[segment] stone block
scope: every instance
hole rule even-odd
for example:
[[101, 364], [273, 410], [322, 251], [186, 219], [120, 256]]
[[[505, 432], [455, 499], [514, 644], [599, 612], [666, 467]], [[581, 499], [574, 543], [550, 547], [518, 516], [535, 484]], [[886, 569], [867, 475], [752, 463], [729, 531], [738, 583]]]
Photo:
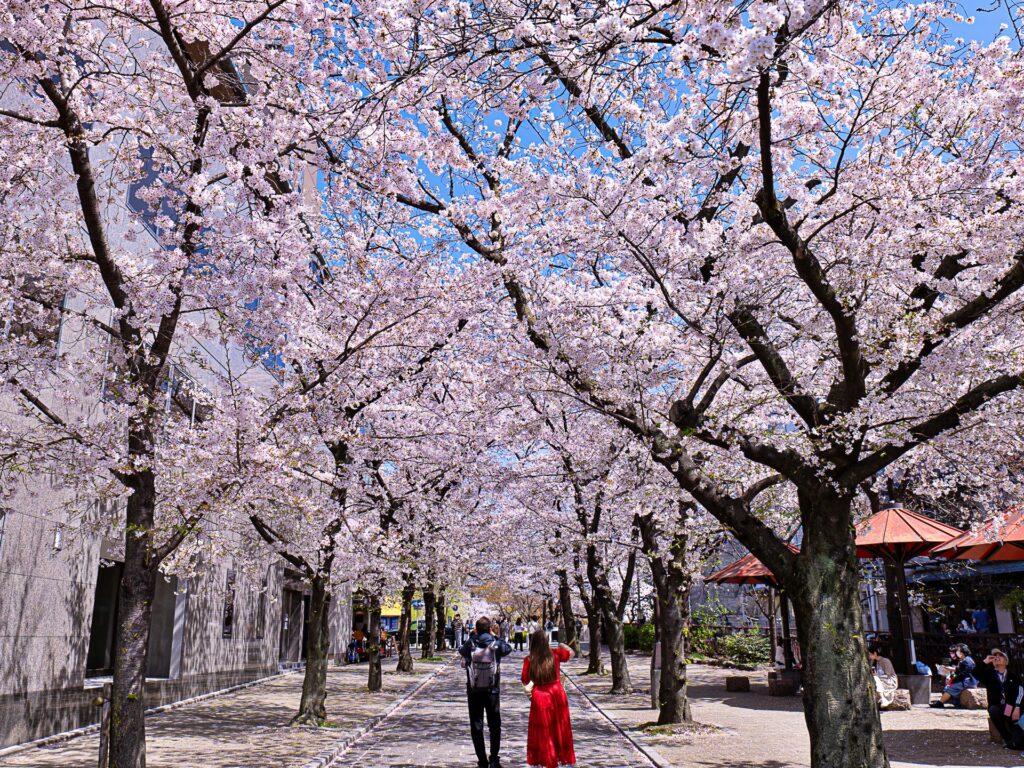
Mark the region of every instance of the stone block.
[[983, 688], [973, 688], [971, 689], [965, 689], [960, 696], [960, 704], [961, 708], [972, 710], [987, 710], [988, 705], [987, 698], [987, 691]]
[[988, 726], [990, 741], [994, 744], [1003, 745], [1003, 740], [1002, 736], [990, 718], [988, 721]]
[[911, 709], [912, 704], [910, 691], [906, 689], [897, 689], [892, 703], [881, 708], [884, 711], [906, 711]]
[[769, 690], [768, 692], [770, 696], [792, 696], [796, 694], [799, 685], [791, 678], [774, 677], [769, 679], [768, 684]]
[[750, 682], [749, 677], [743, 676], [726, 676], [726, 692], [746, 692], [750, 691]]

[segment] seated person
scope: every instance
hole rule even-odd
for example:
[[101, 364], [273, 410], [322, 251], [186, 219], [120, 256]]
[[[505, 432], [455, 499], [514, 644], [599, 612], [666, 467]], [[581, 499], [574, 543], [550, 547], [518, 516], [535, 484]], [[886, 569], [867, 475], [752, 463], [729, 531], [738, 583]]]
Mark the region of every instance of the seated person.
[[964, 644], [960, 643], [950, 647], [951, 656], [957, 661], [957, 665], [947, 680], [940, 700], [929, 704], [933, 708], [944, 708], [946, 703], [952, 702], [956, 708], [959, 704], [959, 698], [963, 690], [977, 687], [977, 681], [974, 676], [975, 664], [969, 653], [969, 648]]
[[1020, 720], [1022, 702], [1024, 702], [1024, 683], [1018, 675], [1008, 669], [1009, 660], [1007, 655], [1001, 648], [994, 648], [981, 664], [976, 667], [975, 672], [977, 679], [987, 690], [989, 717], [1001, 736], [1007, 748], [1019, 749], [1024, 740], [1024, 733], [1017, 726]]
[[776, 638], [775, 649], [775, 654], [774, 659], [776, 667], [781, 668], [785, 667], [786, 663], [784, 643], [783, 637], [779, 636]]
[[348, 663], [356, 663], [359, 659], [358, 649], [359, 641], [357, 640], [355, 632], [353, 632], [347, 648], [346, 659]]
[[889, 659], [883, 656], [881, 652], [881, 646], [877, 643], [871, 643], [868, 647], [868, 658], [872, 669], [879, 707], [887, 707], [893, 703], [898, 685], [898, 678], [892, 663]]

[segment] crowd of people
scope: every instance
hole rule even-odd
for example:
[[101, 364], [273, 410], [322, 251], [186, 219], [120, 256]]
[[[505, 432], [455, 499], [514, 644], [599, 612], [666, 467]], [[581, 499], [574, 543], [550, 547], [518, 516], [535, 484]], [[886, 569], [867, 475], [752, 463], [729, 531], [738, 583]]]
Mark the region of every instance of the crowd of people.
[[[1024, 678], [1009, 668], [1010, 658], [1002, 648], [993, 648], [982, 662], [976, 663], [967, 644], [956, 643], [950, 646], [950, 664], [936, 667], [946, 673], [943, 689], [939, 699], [929, 704], [932, 708], [943, 709], [948, 706], [959, 707], [963, 691], [980, 687], [985, 689], [989, 718], [1001, 737], [1006, 748], [1015, 750], [1024, 748], [1024, 721], [1020, 718], [1024, 707]], [[877, 643], [868, 645], [868, 655], [880, 708], [892, 704], [899, 686], [897, 674], [891, 661], [883, 655], [881, 646]]]
[[948, 636], [956, 634], [987, 634], [993, 632], [993, 627], [990, 614], [985, 608], [979, 605], [972, 609], [964, 611], [959, 621], [944, 619], [939, 622], [939, 631]]

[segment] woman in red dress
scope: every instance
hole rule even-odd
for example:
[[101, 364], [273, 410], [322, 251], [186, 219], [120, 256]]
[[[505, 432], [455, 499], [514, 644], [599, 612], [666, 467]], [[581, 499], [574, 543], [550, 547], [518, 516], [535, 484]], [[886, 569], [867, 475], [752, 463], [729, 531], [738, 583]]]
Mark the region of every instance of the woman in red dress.
[[527, 741], [527, 766], [542, 768], [556, 768], [560, 765], [571, 766], [576, 764], [567, 697], [561, 683], [559, 664], [569, 660], [572, 650], [569, 646], [562, 644], [551, 650], [544, 630], [540, 629], [531, 635], [530, 652], [524, 661], [521, 678], [523, 685], [533, 682]]

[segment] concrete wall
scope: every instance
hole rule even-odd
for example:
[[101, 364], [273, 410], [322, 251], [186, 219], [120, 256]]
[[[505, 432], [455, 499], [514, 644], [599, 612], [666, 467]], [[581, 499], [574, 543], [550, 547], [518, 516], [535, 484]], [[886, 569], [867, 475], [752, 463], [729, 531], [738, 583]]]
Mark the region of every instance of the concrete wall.
[[[53, 550], [56, 525], [51, 514], [41, 514], [59, 495], [59, 489], [50, 488], [51, 502], [42, 503], [43, 493], [28, 495], [13, 505], [17, 509], [7, 516], [3, 540], [0, 544], [0, 747], [23, 742], [95, 722], [99, 712], [91, 702], [98, 690], [84, 677], [100, 554], [109, 555], [110, 544], [85, 529], [62, 532], [61, 549]], [[150, 677], [146, 689], [146, 705], [156, 706], [271, 675], [278, 671], [284, 567], [271, 561], [269, 553], [256, 552], [255, 557], [264, 559], [262, 566], [241, 568], [228, 557], [206, 564], [198, 575], [186, 580], [167, 579], [157, 588], [148, 670]], [[351, 628], [351, 588], [345, 583], [335, 588], [331, 612], [331, 658], [342, 664]], [[224, 611], [228, 571], [234, 571], [234, 611], [230, 637], [224, 637]]]
[[53, 548], [60, 521], [59, 500], [56, 505], [23, 495], [6, 515], [4, 536], [0, 551], [0, 696], [44, 682], [71, 686], [82, 683], [92, 604], [91, 578], [98, 562], [98, 548], [95, 542], [70, 530], [60, 529], [60, 549]]

